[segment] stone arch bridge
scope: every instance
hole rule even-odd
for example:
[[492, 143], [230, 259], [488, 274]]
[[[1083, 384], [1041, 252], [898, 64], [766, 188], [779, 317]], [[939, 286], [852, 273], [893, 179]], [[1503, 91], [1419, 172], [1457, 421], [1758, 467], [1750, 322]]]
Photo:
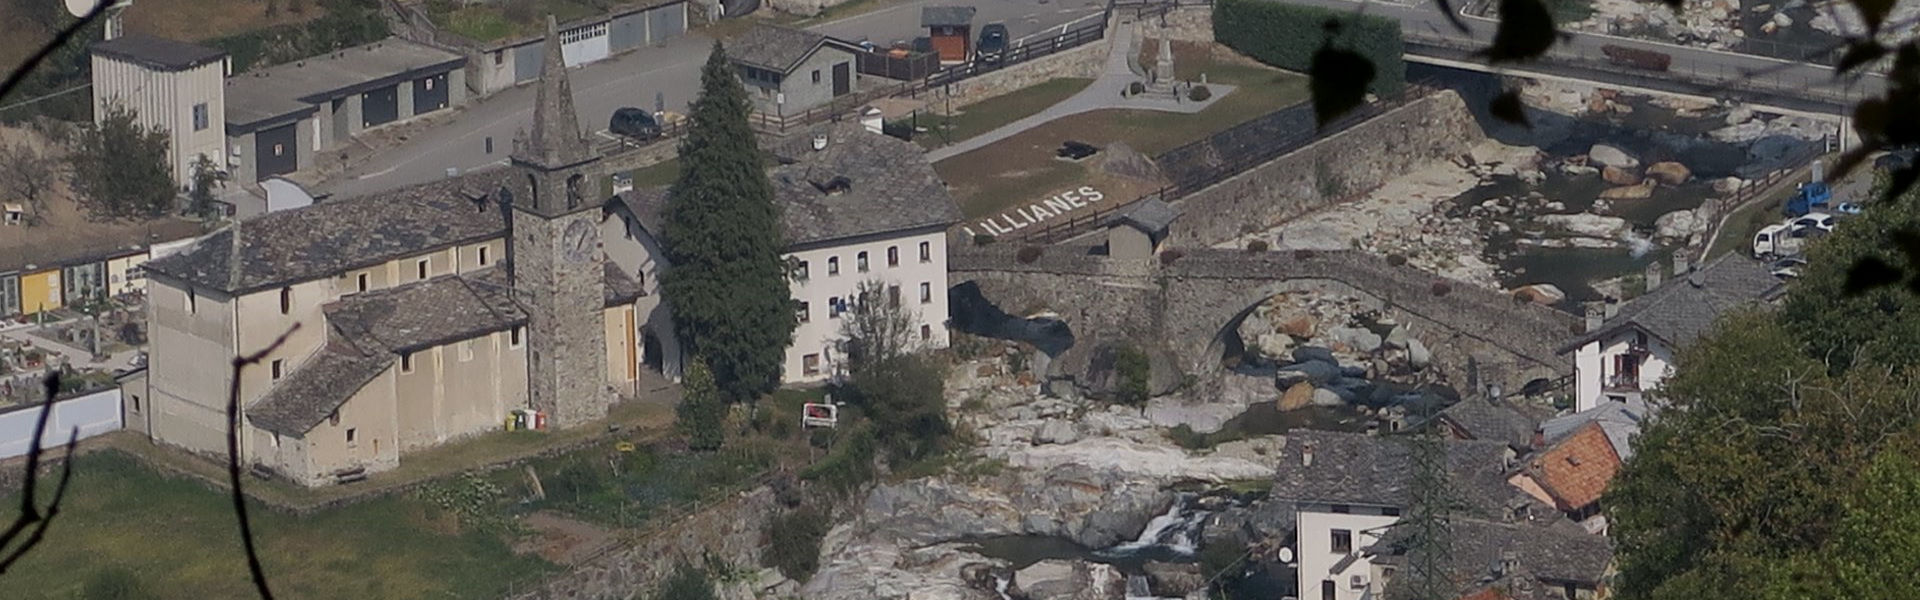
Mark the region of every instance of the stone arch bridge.
[[1082, 345], [1120, 339], [1169, 350], [1186, 373], [1205, 376], [1221, 372], [1219, 340], [1258, 304], [1278, 293], [1321, 292], [1357, 297], [1404, 325], [1431, 349], [1438, 379], [1462, 390], [1476, 374], [1480, 382], [1515, 390], [1535, 379], [1560, 380], [1572, 374], [1572, 360], [1555, 354], [1556, 343], [1578, 332], [1581, 320], [1573, 315], [1529, 303], [1516, 303], [1510, 295], [1448, 280], [1447, 292], [1436, 296], [1434, 283], [1447, 280], [1410, 267], [1392, 265], [1378, 256], [1352, 251], [1264, 252], [1218, 249], [1181, 249], [1182, 256], [1168, 265], [1158, 260], [1109, 259], [1096, 247], [1049, 246], [1031, 263], [1017, 260], [1018, 248], [989, 246], [951, 249], [950, 284], [957, 286], [972, 282], [992, 304], [1016, 316], [1051, 310], [1067, 322]]

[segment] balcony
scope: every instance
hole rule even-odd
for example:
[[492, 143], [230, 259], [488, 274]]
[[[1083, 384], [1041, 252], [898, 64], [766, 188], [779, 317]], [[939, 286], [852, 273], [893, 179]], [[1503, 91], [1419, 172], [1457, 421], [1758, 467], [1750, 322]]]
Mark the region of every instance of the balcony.
[[1602, 377], [1602, 391], [1613, 393], [1630, 392], [1636, 393], [1641, 391], [1638, 373], [1629, 373], [1625, 374], [1610, 374]]

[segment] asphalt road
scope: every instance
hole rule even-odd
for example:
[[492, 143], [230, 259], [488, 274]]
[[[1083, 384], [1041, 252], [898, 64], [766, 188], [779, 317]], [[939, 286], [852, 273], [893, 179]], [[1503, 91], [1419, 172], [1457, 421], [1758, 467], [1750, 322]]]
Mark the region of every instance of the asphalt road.
[[[521, 86], [469, 104], [461, 117], [417, 134], [400, 146], [381, 152], [358, 168], [335, 177], [317, 190], [340, 197], [362, 195], [443, 178], [451, 168], [463, 172], [505, 162], [515, 132], [530, 125], [534, 92], [533, 86]], [[646, 48], [569, 71], [582, 131], [595, 132], [606, 129], [608, 116], [618, 107], [631, 106], [654, 109], [657, 102], [669, 110], [683, 110], [697, 92], [700, 69], [712, 40], [696, 31], [657, 48]], [[1043, 34], [1101, 13], [1104, 3], [1098, 0], [974, 0], [976, 26], [994, 22], [1005, 23], [1014, 39]], [[924, 35], [919, 19], [921, 6], [950, 3], [954, 0], [912, 0], [809, 28], [852, 41], [867, 39], [883, 45]]]
[[[1670, 73], [1653, 75], [1670, 80], [1684, 80], [1695, 84], [1694, 92], [1713, 97], [1716, 85], [1738, 82], [1741, 87], [1787, 95], [1816, 95], [1826, 99], [1847, 97], [1855, 99], [1884, 91], [1884, 79], [1874, 76], [1855, 84], [1835, 79], [1830, 68], [1814, 64], [1791, 62], [1765, 57], [1667, 44], [1590, 33], [1570, 32], [1549, 50], [1550, 56], [1600, 62], [1607, 61], [1600, 48], [1610, 44], [1663, 52], [1673, 56]], [[1438, 8], [1422, 0], [1419, 5], [1412, 5], [1344, 0], [1285, 0], [1293, 4], [1309, 5], [1345, 11], [1357, 11], [1397, 19], [1409, 37], [1443, 38], [1457, 42], [1470, 42], [1484, 47], [1491, 39], [1497, 22], [1491, 18], [1465, 17], [1470, 33], [1461, 33], [1452, 26]]]

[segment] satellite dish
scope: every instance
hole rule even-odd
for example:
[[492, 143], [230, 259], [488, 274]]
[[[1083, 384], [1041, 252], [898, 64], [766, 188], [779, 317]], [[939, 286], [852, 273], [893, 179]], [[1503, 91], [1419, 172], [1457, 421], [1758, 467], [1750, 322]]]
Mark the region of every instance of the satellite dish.
[[1287, 547], [1283, 547], [1278, 550], [1277, 557], [1279, 562], [1283, 564], [1288, 564], [1293, 562], [1294, 558], [1292, 549]]
[[77, 17], [83, 17], [107, 0], [64, 0], [65, 7], [72, 16]]

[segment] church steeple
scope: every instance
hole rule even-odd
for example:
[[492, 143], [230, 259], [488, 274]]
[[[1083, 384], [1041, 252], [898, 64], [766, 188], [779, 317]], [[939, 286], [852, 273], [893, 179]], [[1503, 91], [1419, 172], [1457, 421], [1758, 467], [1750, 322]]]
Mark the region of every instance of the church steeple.
[[539, 77], [535, 109], [531, 131], [523, 146], [516, 149], [515, 160], [534, 166], [555, 169], [579, 164], [596, 158], [591, 147], [581, 133], [561, 48], [561, 40], [554, 16], [547, 15], [542, 72]]
[[605, 200], [601, 193], [597, 161], [601, 158], [581, 133], [561, 48], [561, 40], [555, 19], [549, 14], [542, 70], [539, 78], [531, 132], [517, 140], [512, 159], [513, 164], [528, 174], [528, 193], [516, 196], [514, 204], [518, 208], [548, 217], [553, 217], [600, 206]]

